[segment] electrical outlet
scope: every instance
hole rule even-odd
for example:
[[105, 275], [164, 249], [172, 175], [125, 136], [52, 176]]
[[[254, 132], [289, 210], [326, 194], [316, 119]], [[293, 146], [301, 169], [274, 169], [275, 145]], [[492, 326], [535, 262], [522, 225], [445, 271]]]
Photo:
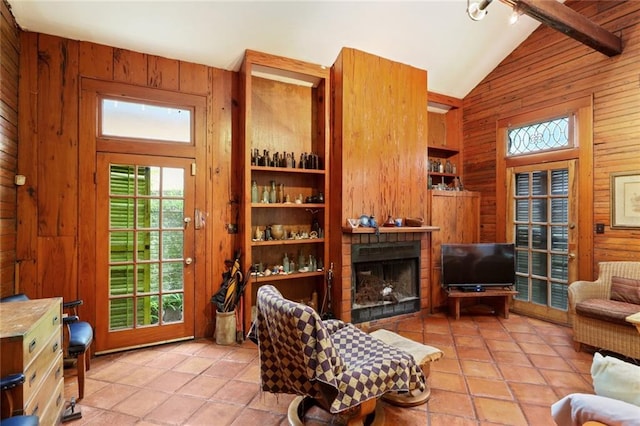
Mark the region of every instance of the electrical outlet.
[[237, 234], [238, 231], [237, 224], [227, 224], [226, 226], [228, 234]]
[[596, 223], [596, 234], [604, 234], [605, 230], [604, 225], [603, 223]]

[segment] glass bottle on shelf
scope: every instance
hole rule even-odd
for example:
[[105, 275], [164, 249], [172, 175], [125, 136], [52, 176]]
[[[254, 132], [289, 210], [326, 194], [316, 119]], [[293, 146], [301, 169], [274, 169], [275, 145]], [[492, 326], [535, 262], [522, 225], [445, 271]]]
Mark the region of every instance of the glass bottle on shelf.
[[275, 202], [278, 203], [283, 203], [284, 201], [284, 184], [280, 183], [278, 186], [276, 193], [276, 198]]
[[251, 202], [253, 203], [257, 203], [259, 202], [259, 198], [257, 182], [254, 180], [252, 181], [251, 192]]
[[285, 273], [289, 273], [290, 271], [290, 264], [289, 259], [287, 253], [285, 253], [283, 259], [283, 268]]
[[268, 187], [265, 185], [262, 195], [262, 203], [269, 203], [269, 194]]
[[272, 180], [271, 183], [271, 188], [269, 194], [269, 202], [272, 203], [276, 203], [276, 186], [275, 181]]

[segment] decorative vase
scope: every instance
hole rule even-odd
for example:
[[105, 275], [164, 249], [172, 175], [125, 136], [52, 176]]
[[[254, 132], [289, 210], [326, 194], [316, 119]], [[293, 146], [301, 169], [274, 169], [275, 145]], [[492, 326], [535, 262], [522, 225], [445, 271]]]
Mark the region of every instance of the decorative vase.
[[276, 240], [280, 240], [283, 238], [284, 234], [284, 230], [283, 225], [279, 224], [274, 224], [272, 225], [271, 226], [271, 234], [272, 238]]

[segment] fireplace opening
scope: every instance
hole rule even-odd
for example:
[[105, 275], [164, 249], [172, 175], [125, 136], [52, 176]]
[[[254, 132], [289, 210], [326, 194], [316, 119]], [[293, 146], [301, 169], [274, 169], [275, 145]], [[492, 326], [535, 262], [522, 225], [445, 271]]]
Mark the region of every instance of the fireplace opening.
[[357, 323], [395, 316], [419, 311], [420, 305], [419, 283], [420, 241], [408, 242], [359, 244], [353, 244], [352, 249], [352, 322]]

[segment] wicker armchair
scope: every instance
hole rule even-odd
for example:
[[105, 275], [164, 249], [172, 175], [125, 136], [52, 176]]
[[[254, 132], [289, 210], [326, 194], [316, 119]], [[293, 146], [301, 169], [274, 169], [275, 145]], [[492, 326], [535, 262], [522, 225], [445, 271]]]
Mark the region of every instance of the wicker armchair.
[[[597, 280], [592, 282], [586, 281], [576, 281], [570, 285], [568, 291], [569, 313], [573, 323], [574, 345], [577, 351], [581, 351], [581, 345], [585, 344], [599, 349], [608, 350], [631, 358], [640, 359], [640, 334], [632, 324], [618, 324], [584, 316], [576, 313], [576, 305], [583, 301], [591, 299], [610, 299], [611, 281], [613, 276], [636, 279], [640, 279], [640, 262], [621, 262], [599, 262], [599, 276]], [[640, 304], [637, 309], [640, 311]]]

